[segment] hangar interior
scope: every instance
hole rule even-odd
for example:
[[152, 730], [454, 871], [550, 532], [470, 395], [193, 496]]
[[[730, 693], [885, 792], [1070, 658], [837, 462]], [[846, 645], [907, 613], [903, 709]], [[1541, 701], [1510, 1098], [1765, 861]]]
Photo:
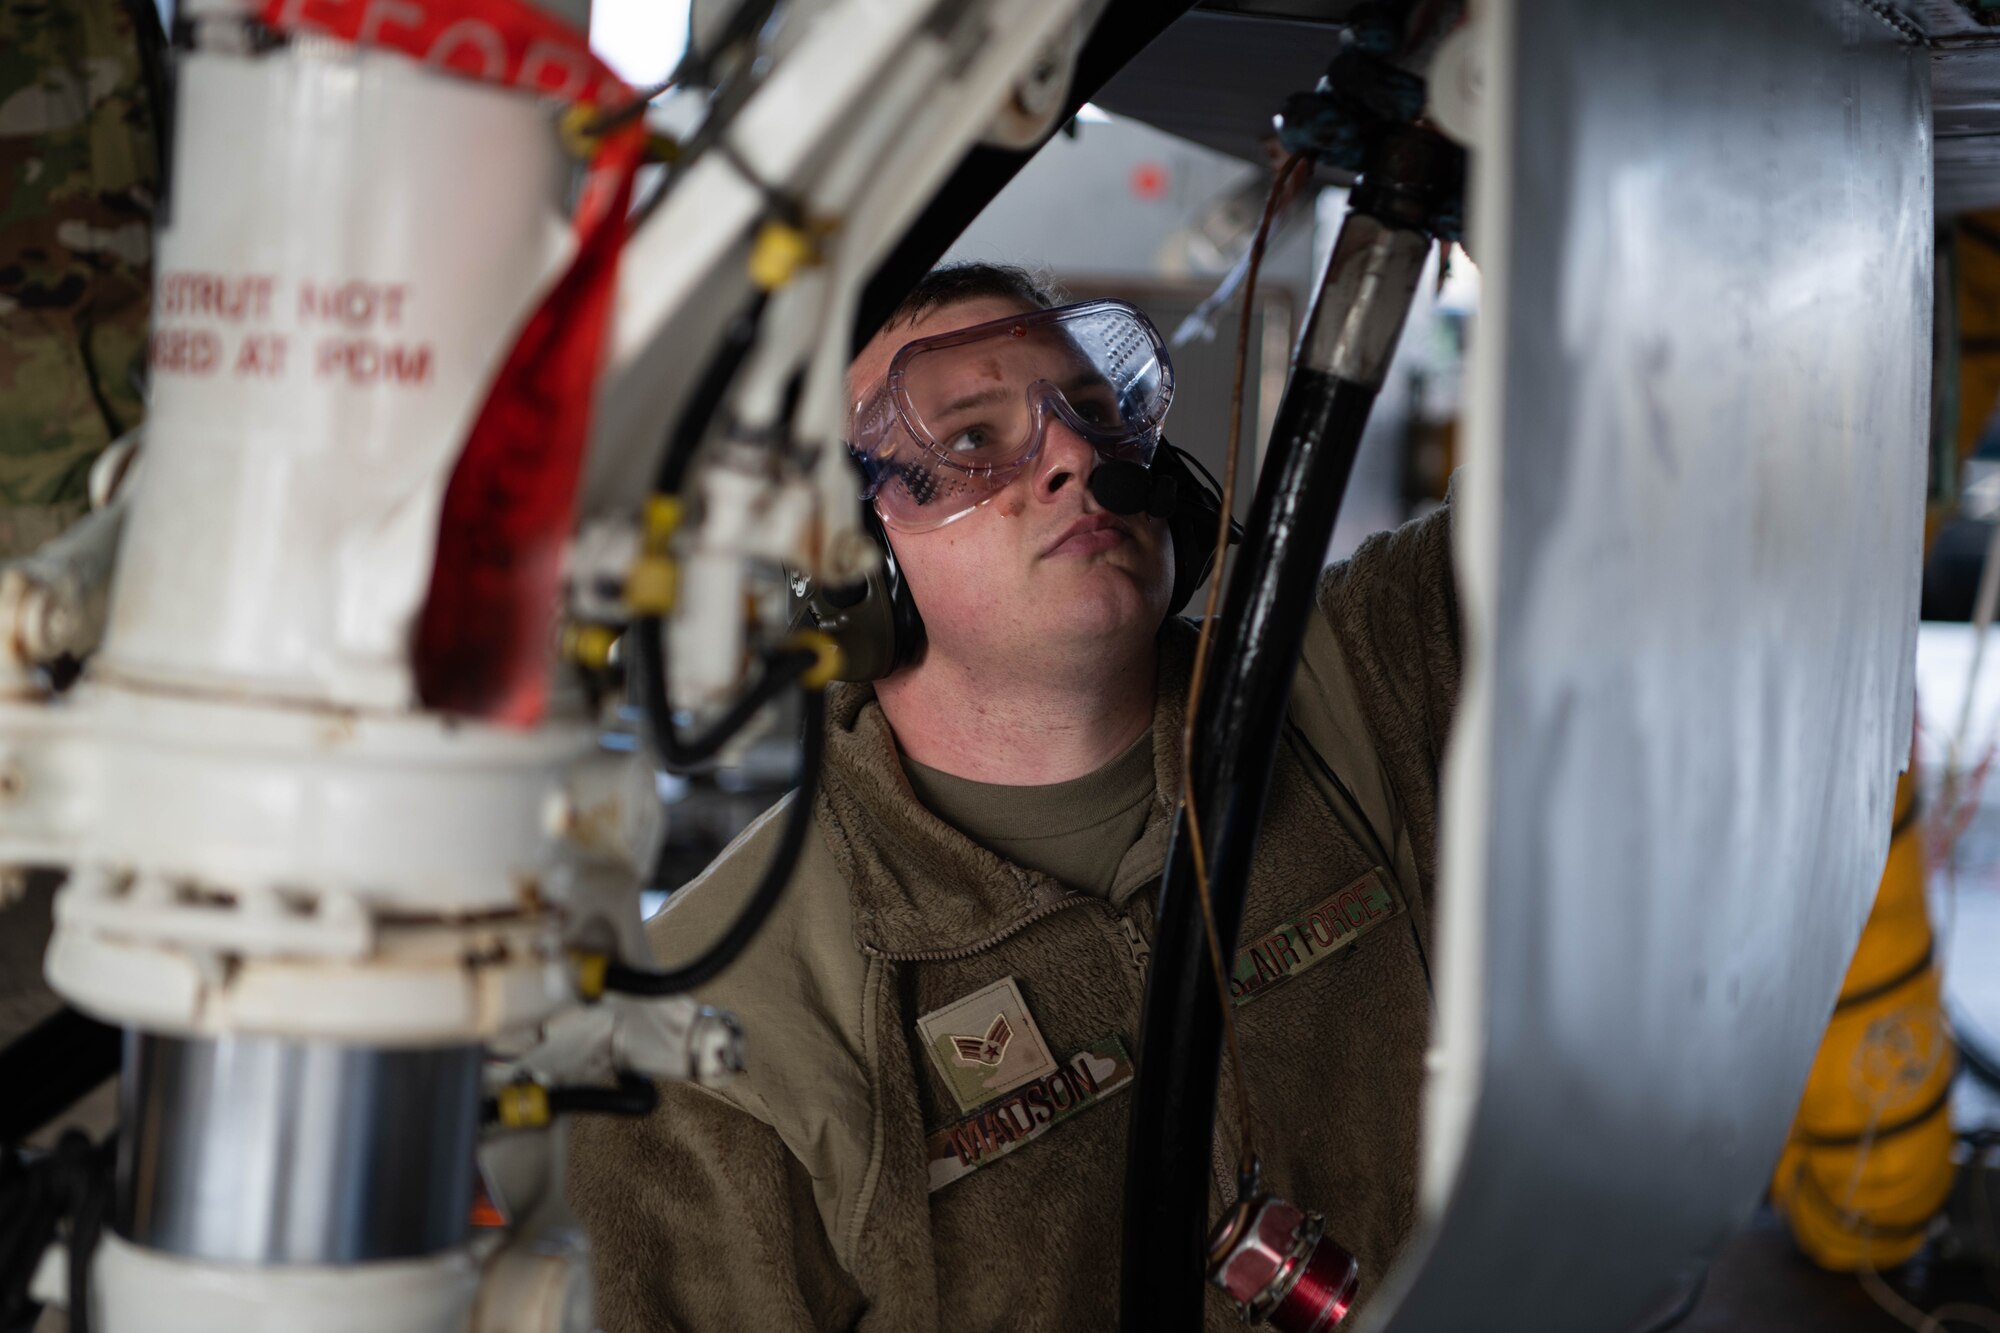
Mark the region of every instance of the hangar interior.
[[[2000, 6], [1986, 0], [62, 0], [0, 8], [0, 1331], [813, 1328], [2000, 1330]], [[1163, 560], [1196, 670], [1160, 668], [1149, 832], [1109, 850], [1136, 977], [1115, 1033], [1063, 1035], [1088, 970], [962, 961], [947, 921], [972, 881], [945, 878], [934, 946], [881, 944], [903, 846], [867, 847], [849, 737], [882, 720], [899, 799], [1006, 870], [1009, 958], [1104, 894], [977, 822], [982, 803], [1055, 811], [1110, 768], [1034, 771], [923, 738], [957, 626], [925, 562], [990, 530], [1023, 496], [1077, 505], [1106, 547]], [[1081, 381], [1025, 374], [1026, 446], [969, 465], [925, 416], [923, 355], [1003, 380], [961, 349], [952, 301], [1013, 299], [994, 344], [1062, 356], [1118, 391], [1114, 422], [1080, 411]], [[1329, 610], [1342, 570], [1381, 568], [1386, 530], [1446, 532], [1450, 685], [1409, 778], [1377, 713], [1411, 703], [1437, 662], [1358, 647], [1401, 612]], [[1394, 1153], [1320, 1086], [1275, 1072], [1272, 1036], [1399, 1041], [1413, 1072]], [[1087, 1154], [1090, 1196], [1067, 1243], [947, 1258], [1068, 1153]], [[1367, 876], [1276, 907], [1309, 792], [1327, 829], [1365, 846]], [[1048, 302], [992, 292], [901, 304], [934, 266], [1020, 266]], [[1047, 1062], [972, 1097], [933, 1037], [964, 1002], [1008, 991], [953, 1037], [963, 1073], [1033, 1045]], [[854, 1112], [824, 1049], [850, 1040], [815, 985], [867, 968]], [[824, 1220], [829, 1256], [758, 1245], [731, 1190]], [[714, 1106], [766, 1137], [788, 1164], [787, 1186], [747, 1174], [759, 1138], [677, 1138]], [[1415, 959], [1393, 1023], [1373, 906], [1405, 918]], [[1319, 1158], [1408, 1158], [1381, 1203]], [[577, 1195], [627, 1173], [658, 1172], [670, 1209]], [[1323, 908], [1363, 904], [1307, 982]], [[1036, 723], [995, 724], [993, 754], [1040, 754]], [[1326, 732], [1300, 694], [1340, 660]], [[836, 861], [850, 886], [833, 917], [818, 903]]]

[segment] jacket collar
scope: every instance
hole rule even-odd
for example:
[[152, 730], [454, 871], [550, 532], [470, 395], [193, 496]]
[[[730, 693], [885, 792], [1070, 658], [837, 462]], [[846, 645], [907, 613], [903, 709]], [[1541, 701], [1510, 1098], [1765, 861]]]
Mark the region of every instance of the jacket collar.
[[[838, 686], [829, 697], [827, 746], [818, 818], [829, 848], [848, 879], [857, 945], [867, 954], [911, 958], [970, 952], [997, 942], [1036, 916], [1058, 908], [1077, 895], [1050, 877], [1014, 864], [981, 847], [923, 807], [908, 784], [892, 732], [871, 686]], [[1180, 732], [1195, 635], [1185, 622], [1171, 618], [1160, 634], [1153, 729], [1155, 796], [1145, 829], [1119, 868], [1111, 899], [1119, 907], [1162, 873], [1180, 770]]]

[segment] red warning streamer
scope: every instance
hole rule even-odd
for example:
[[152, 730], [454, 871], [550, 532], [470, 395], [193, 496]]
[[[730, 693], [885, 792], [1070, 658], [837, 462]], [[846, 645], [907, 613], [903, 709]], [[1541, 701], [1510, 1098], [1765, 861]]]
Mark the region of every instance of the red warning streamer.
[[[531, 727], [544, 713], [565, 546], [572, 528], [593, 393], [609, 319], [632, 184], [645, 142], [644, 124], [635, 119], [604, 138], [588, 173], [573, 220], [579, 243], [572, 264], [529, 318], [495, 378], [450, 479], [443, 503], [435, 565], [414, 641], [414, 668], [419, 695], [425, 707]], [[307, 28], [346, 40], [395, 49], [447, 72], [576, 102], [619, 106], [633, 94], [589, 49], [584, 35], [521, 0], [268, 0], [262, 19], [282, 32]]]

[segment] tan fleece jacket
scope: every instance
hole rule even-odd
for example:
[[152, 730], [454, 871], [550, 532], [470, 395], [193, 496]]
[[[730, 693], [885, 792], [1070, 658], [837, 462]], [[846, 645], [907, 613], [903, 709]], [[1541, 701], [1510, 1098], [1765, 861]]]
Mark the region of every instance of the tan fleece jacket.
[[[1193, 633], [1177, 621], [1163, 632], [1154, 733], [1157, 802], [1104, 900], [1002, 860], [939, 821], [913, 797], [873, 691], [848, 687], [833, 695], [818, 828], [785, 901], [742, 960], [701, 997], [738, 1015], [747, 1033], [749, 1071], [722, 1093], [669, 1085], [647, 1119], [582, 1118], [574, 1128], [570, 1194], [591, 1238], [599, 1324], [609, 1333], [667, 1330], [1047, 1330], [1115, 1327], [1125, 1146], [1141, 994], [1178, 775], [1178, 739]], [[1239, 1023], [1269, 1189], [1326, 1215], [1329, 1234], [1360, 1258], [1364, 1301], [1413, 1226], [1439, 763], [1456, 690], [1459, 655], [1447, 510], [1372, 541], [1325, 575], [1293, 695], [1293, 733], [1280, 748], [1241, 934]], [[774, 809], [648, 927], [662, 959], [689, 957], [732, 917], [776, 841]], [[1219, 1144], [1236, 1143], [1232, 1086], [1225, 1076]], [[1241, 1327], [1228, 1303], [1211, 1293], [1209, 1327]], [[1322, 759], [1354, 793], [1351, 805], [1326, 777]]]

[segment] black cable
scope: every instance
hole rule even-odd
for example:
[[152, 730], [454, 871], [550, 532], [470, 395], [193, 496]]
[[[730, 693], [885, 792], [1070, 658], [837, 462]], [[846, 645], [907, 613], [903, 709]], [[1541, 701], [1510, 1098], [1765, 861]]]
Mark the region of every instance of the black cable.
[[[696, 959], [684, 966], [657, 972], [615, 960], [607, 967], [605, 989], [643, 996], [675, 995], [708, 981], [734, 962], [758, 931], [788, 885], [809, 832], [824, 746], [825, 703], [822, 691], [804, 690], [804, 730], [798, 787], [777, 848], [750, 900], [725, 932]], [[766, 656], [759, 678], [701, 737], [681, 738], [673, 722], [664, 621], [659, 615], [636, 616], [630, 627], [631, 679], [652, 745], [662, 765], [681, 770], [712, 758], [750, 719], [817, 661], [817, 653], [784, 649]], [[677, 497], [709, 425], [753, 346], [768, 304], [768, 293], [759, 290], [736, 315], [669, 432], [656, 469], [654, 491], [661, 497]]]
[[1957, 1046], [1961, 1071], [1971, 1074], [1975, 1079], [1990, 1088], [2000, 1092], [2000, 1057], [1988, 1050], [1973, 1036], [1970, 1027], [1955, 1014], [1950, 1014], [1949, 1019], [1954, 1040]]
[[767, 655], [759, 676], [706, 731], [691, 739], [682, 736], [672, 719], [664, 622], [657, 616], [635, 618], [629, 633], [633, 667], [630, 677], [649, 739], [661, 764], [671, 772], [684, 772], [714, 758], [748, 724], [754, 715], [818, 661], [818, 653], [805, 649], [780, 650]]
[[548, 1091], [549, 1107], [554, 1114], [609, 1114], [631, 1116], [646, 1116], [656, 1108], [658, 1101], [657, 1088], [651, 1079], [629, 1071], [620, 1071], [615, 1087], [569, 1086], [553, 1088]]
[[1698, 1306], [1704, 1294], [1709, 1269], [1705, 1266], [1697, 1276], [1684, 1297], [1674, 1308], [1666, 1312], [1661, 1318], [1637, 1333], [1665, 1333], [1683, 1323]]
[[697, 958], [685, 965], [654, 972], [614, 960], [606, 970], [604, 985], [607, 990], [643, 996], [677, 995], [708, 982], [732, 964], [754, 937], [785, 891], [802, 853], [812, 825], [825, 743], [826, 706], [823, 691], [804, 691], [803, 737], [799, 780], [781, 830], [779, 841], [753, 893], [729, 928]]
[[[658, 1104], [657, 1086], [645, 1076], [629, 1071], [619, 1071], [615, 1086], [563, 1085], [546, 1089], [546, 1100], [552, 1116], [575, 1114], [607, 1114], [640, 1117], [650, 1114]], [[482, 1100], [482, 1121], [489, 1124], [500, 1120], [499, 1097], [489, 1097]]]
[[665, 79], [636, 91], [633, 100], [598, 117], [589, 128], [593, 134], [599, 134], [624, 124], [644, 114], [652, 100], [677, 87], [688, 84], [708, 84], [713, 62], [741, 42], [756, 34], [768, 21], [776, 6], [776, 0], [743, 0], [730, 13], [714, 44], [714, 55], [704, 55], [696, 48], [692, 15], [688, 24], [689, 39], [685, 51]]
[[[1228, 583], [1210, 673], [1204, 681], [1191, 787], [1198, 797], [1217, 950], [1225, 960], [1235, 954], [1254, 850], [1296, 668], [1326, 548], [1377, 391], [1300, 361], [1281, 404], [1246, 528], [1251, 535]], [[1196, 878], [1185, 806], [1176, 814], [1160, 888], [1151, 968], [1147, 979], [1126, 1163], [1121, 1328], [1169, 1333], [1199, 1327], [1208, 1232], [1208, 1169], [1223, 1039], [1220, 993], [1211, 965], [1207, 929], [1195, 897]]]
[[655, 473], [654, 490], [660, 496], [678, 496], [690, 463], [725, 396], [755, 342], [770, 297], [761, 290], [751, 297], [725, 328], [719, 345], [667, 436]]
[[77, 1333], [90, 1333], [89, 1267], [101, 1234], [114, 1180], [115, 1135], [94, 1146], [82, 1132], [70, 1129], [47, 1154], [0, 1148], [0, 1330], [31, 1329], [39, 1311], [29, 1292], [42, 1257], [66, 1221], [69, 1292], [68, 1326]]
[[79, 1131], [69, 1131], [64, 1139], [77, 1145], [75, 1156], [68, 1162], [63, 1181], [68, 1193], [69, 1231], [67, 1248], [68, 1324], [69, 1333], [91, 1333], [90, 1267], [102, 1235], [113, 1187], [115, 1159], [115, 1136], [107, 1136], [105, 1143], [92, 1147]]
[[[813, 654], [779, 653], [767, 658], [760, 679], [703, 734], [691, 740], [681, 737], [672, 720], [664, 621], [655, 614], [635, 617], [627, 637], [633, 663], [632, 682], [656, 755], [669, 770], [681, 771], [712, 759], [764, 706], [813, 663]], [[656, 470], [653, 491], [662, 497], [678, 496], [705, 432], [754, 343], [769, 297], [759, 291], [728, 325], [718, 348], [667, 435]]]
[[[663, 619], [655, 614], [634, 618], [627, 637], [634, 667], [631, 678], [652, 744], [661, 763], [671, 771], [683, 771], [712, 759], [757, 713], [817, 660], [812, 653], [781, 652], [767, 657], [760, 678], [703, 734], [690, 740], [681, 736], [673, 722]], [[708, 428], [754, 343], [768, 304], [768, 294], [759, 290], [728, 324], [719, 346], [668, 433], [655, 471], [654, 492], [661, 497], [678, 496]]]
[[[1212, 472], [1201, 460], [1190, 451], [1180, 450], [1181, 455], [1190, 466], [1197, 471], [1207, 483], [1219, 507], [1222, 491], [1221, 485]], [[1232, 544], [1240, 542], [1242, 536], [1240, 528], [1234, 523], [1232, 514], [1232, 532], [1230, 538]], [[1160, 442], [1162, 447], [1171, 447], [1164, 437]]]
[[0, 1089], [7, 1090], [0, 1100], [0, 1145], [24, 1140], [91, 1091], [118, 1073], [121, 1059], [121, 1035], [119, 1029], [102, 1024], [66, 1006], [0, 1049]]
[[689, 55], [684, 55], [665, 79], [634, 91], [630, 101], [602, 113], [588, 124], [585, 131], [592, 135], [601, 135], [644, 115], [654, 99], [673, 89], [685, 80], [689, 67]]

